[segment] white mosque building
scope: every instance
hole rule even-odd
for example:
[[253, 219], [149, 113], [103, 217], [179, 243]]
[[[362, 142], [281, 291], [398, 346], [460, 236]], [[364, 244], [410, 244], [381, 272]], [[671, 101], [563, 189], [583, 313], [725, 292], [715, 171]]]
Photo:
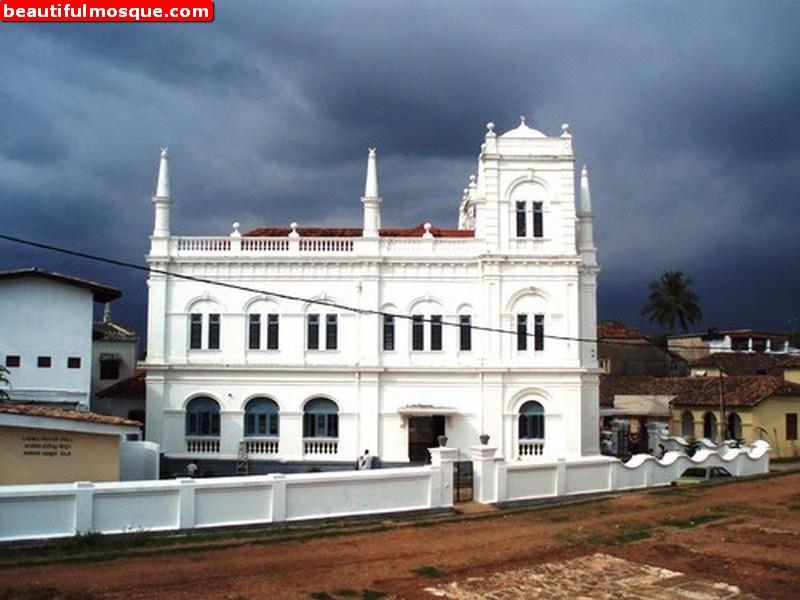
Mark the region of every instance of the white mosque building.
[[390, 464], [424, 461], [441, 434], [464, 453], [486, 434], [506, 460], [566, 460], [598, 453], [598, 375], [595, 343], [596, 331], [596, 280], [598, 272], [588, 174], [583, 167], [576, 194], [575, 157], [569, 128], [551, 138], [522, 121], [519, 126], [499, 136], [489, 122], [476, 167], [458, 208], [458, 229], [444, 229], [428, 223], [402, 230], [382, 227], [376, 151], [368, 153], [362, 228], [267, 227], [216, 237], [176, 236], [170, 230], [171, 195], [167, 151], [161, 153], [150, 254], [147, 372], [147, 438], [160, 444], [167, 459], [233, 463], [243, 457], [266, 470], [333, 463], [352, 465], [365, 451]]

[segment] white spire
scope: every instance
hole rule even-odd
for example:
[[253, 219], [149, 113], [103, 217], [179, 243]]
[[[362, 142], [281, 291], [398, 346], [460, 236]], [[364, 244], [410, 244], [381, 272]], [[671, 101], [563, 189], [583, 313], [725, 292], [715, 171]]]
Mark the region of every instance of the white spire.
[[166, 198], [170, 197], [169, 165], [168, 160], [168, 148], [162, 148], [161, 151], [159, 168], [156, 192], [155, 197]]
[[364, 196], [366, 198], [375, 198], [379, 197], [379, 192], [377, 170], [376, 148], [368, 148], [368, 154], [367, 169]]
[[586, 166], [584, 165], [581, 170], [580, 187], [580, 200], [579, 213], [582, 215], [590, 215], [592, 212], [592, 207], [588, 171]]
[[578, 212], [578, 249], [583, 256], [583, 260], [585, 264], [596, 265], [596, 251], [593, 239], [593, 217], [588, 172], [586, 166], [584, 165], [581, 172], [580, 185], [580, 195]]
[[[168, 153], [166, 148], [161, 149], [156, 191], [153, 201], [155, 208], [155, 215], [153, 237], [161, 239], [170, 237], [170, 206], [173, 201], [170, 191]], [[155, 245], [151, 249], [151, 254], [155, 249]]]
[[381, 220], [380, 208], [382, 201], [379, 194], [377, 171], [376, 148], [368, 148], [367, 170], [364, 195], [361, 199], [364, 208], [363, 237], [368, 238], [376, 238], [380, 236]]

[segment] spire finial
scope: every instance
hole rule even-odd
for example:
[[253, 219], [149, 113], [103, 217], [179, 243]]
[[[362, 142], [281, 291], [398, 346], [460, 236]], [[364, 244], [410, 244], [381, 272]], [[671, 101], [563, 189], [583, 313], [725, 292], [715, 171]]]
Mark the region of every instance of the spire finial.
[[526, 117], [523, 115], [521, 115], [520, 118], [520, 126], [525, 126], [526, 124]]
[[580, 191], [580, 212], [583, 214], [592, 214], [592, 205], [589, 181], [588, 170], [585, 164], [581, 168]]
[[161, 147], [160, 160], [156, 192], [155, 196], [161, 198], [170, 198], [169, 164], [168, 159], [168, 149], [165, 147]]
[[104, 305], [103, 318], [103, 323], [110, 323], [111, 321], [111, 303], [107, 301]]
[[377, 169], [377, 163], [376, 148], [368, 148], [368, 157], [364, 196], [366, 198], [375, 198], [379, 197], [379, 193]]

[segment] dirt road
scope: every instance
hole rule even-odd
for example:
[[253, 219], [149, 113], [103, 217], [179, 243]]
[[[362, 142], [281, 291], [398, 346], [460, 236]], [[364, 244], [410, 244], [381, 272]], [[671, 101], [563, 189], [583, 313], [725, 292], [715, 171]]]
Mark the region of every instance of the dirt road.
[[0, 559], [0, 598], [129, 598], [227, 598], [232, 599], [381, 597], [369, 590], [400, 598], [433, 598], [425, 588], [554, 561], [573, 559], [599, 553], [685, 573], [691, 577], [730, 584], [761, 598], [800, 598], [800, 473], [776, 477], [709, 487], [673, 488], [653, 492], [629, 494], [571, 506], [496, 512], [447, 522], [381, 522], [350, 524], [302, 532], [303, 540], [283, 541], [275, 532], [247, 539], [228, 536], [213, 543], [235, 547], [200, 548], [190, 543], [176, 548], [143, 548], [148, 555], [110, 560], [31, 566], [8, 566], [8, 551]]

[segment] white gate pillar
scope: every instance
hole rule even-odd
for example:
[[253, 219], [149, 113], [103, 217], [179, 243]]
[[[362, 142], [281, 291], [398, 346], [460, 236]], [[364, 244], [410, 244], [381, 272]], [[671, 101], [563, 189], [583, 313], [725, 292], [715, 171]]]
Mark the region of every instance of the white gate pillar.
[[473, 498], [476, 502], [487, 504], [497, 502], [496, 482], [497, 470], [496, 447], [486, 446], [483, 445], [470, 447], [473, 466]]
[[453, 479], [454, 463], [460, 451], [456, 448], [437, 447], [428, 449], [431, 456], [431, 466], [439, 469], [441, 475], [439, 491], [439, 507], [453, 507]]

